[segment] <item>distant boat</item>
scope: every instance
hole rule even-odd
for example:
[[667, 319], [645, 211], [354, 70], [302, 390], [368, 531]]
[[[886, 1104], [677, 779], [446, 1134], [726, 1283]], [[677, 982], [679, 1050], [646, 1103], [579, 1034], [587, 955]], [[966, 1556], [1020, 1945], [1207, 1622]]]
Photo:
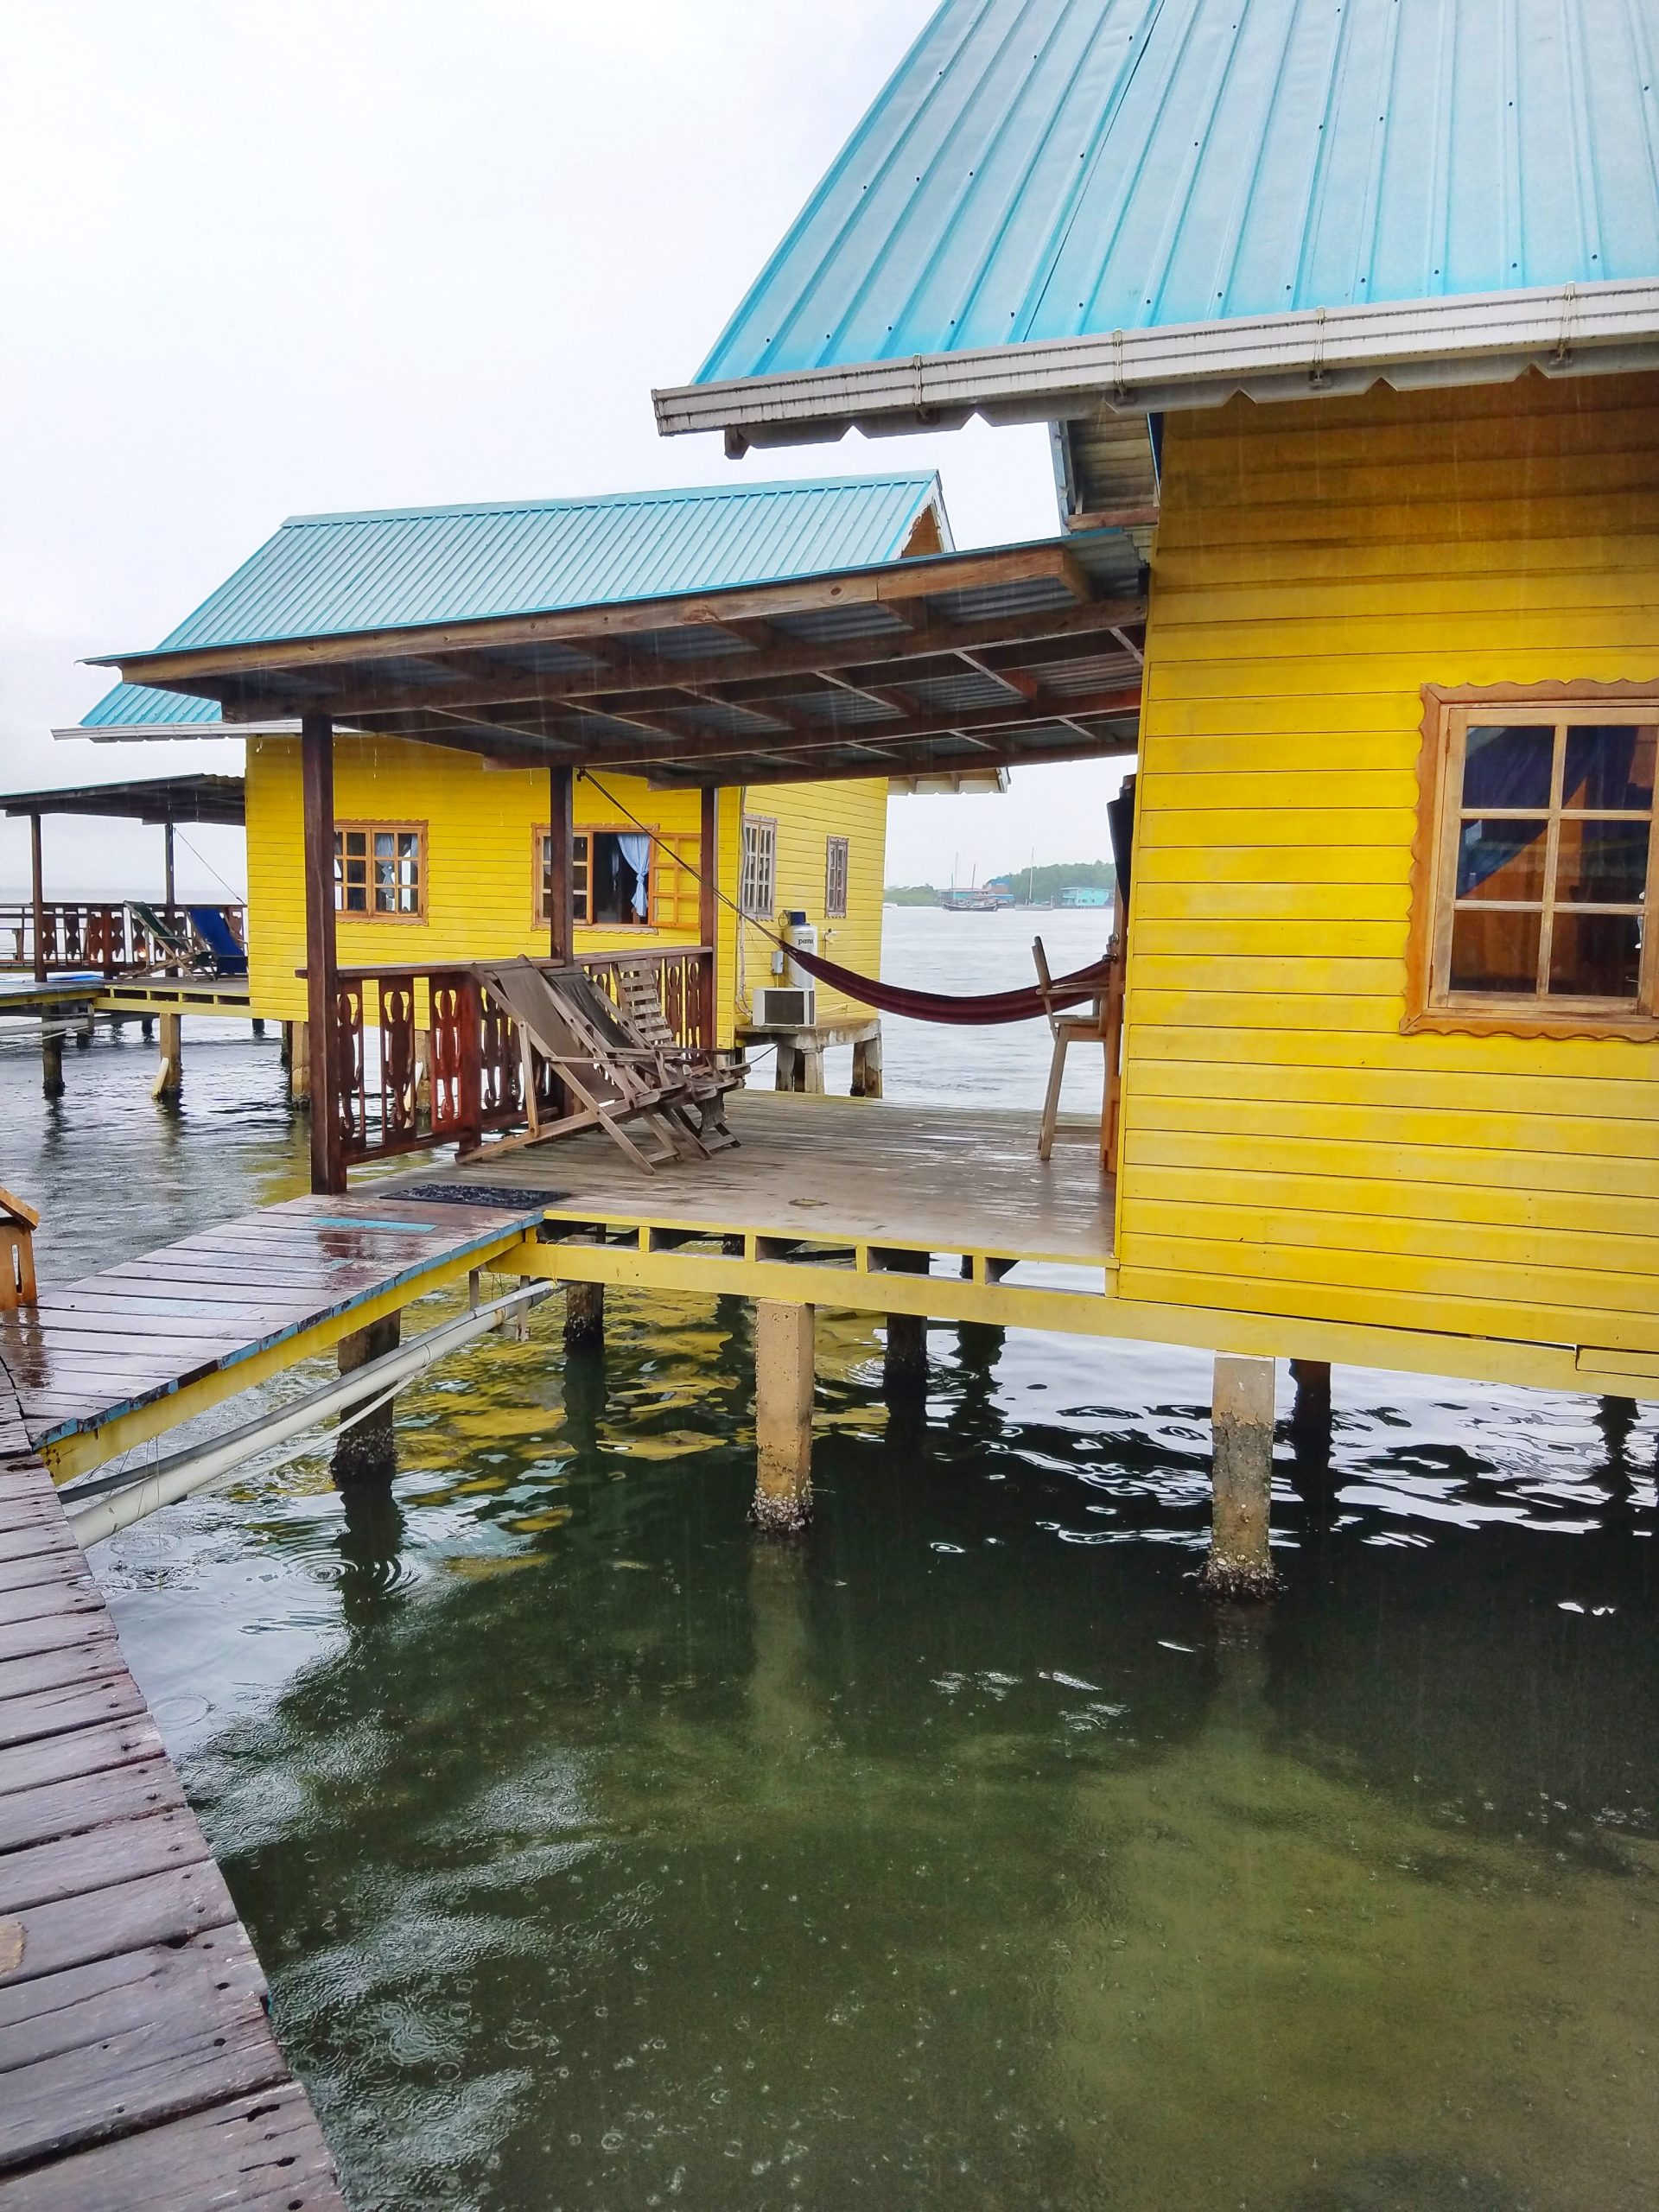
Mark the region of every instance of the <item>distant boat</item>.
[[1012, 894], [1004, 887], [997, 887], [950, 888], [940, 893], [939, 901], [940, 907], [948, 912], [981, 912], [997, 911], [1014, 905]]

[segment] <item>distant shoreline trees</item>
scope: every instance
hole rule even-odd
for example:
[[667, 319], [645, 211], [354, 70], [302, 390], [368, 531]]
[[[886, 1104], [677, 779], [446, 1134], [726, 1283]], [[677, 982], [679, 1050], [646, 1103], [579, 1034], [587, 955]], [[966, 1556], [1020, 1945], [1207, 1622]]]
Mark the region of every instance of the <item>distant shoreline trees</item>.
[[[1016, 906], [1049, 907], [1057, 905], [1061, 890], [1069, 887], [1089, 887], [1109, 890], [1115, 883], [1115, 870], [1109, 859], [1007, 869], [983, 879], [988, 885], [1006, 885]], [[886, 905], [904, 906], [926, 906], [938, 905], [941, 893], [940, 887], [926, 885], [887, 886], [883, 893]]]

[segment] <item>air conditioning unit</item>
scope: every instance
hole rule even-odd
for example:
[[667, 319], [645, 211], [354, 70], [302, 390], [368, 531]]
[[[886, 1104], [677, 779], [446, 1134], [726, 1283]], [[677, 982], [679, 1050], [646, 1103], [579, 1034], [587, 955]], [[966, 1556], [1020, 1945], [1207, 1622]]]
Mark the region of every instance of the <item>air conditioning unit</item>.
[[814, 986], [757, 986], [753, 994], [753, 1025], [758, 1028], [797, 1029], [816, 1027], [816, 993]]

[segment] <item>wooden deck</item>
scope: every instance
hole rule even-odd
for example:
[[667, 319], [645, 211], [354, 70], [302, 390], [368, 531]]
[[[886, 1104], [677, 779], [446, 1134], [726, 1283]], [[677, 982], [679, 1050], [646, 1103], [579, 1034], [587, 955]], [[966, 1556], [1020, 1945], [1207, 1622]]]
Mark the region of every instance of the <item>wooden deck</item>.
[[22, 1412], [0, 1376], [0, 2212], [207, 2212], [207, 2209], [344, 2212], [334, 2165], [304, 2092], [292, 2079], [268, 2024], [259, 1962], [119, 1649], [107, 1609], [67, 1527], [48, 1474], [30, 1447]]
[[1064, 1120], [1051, 1161], [1038, 1161], [1035, 1112], [925, 1108], [894, 1102], [752, 1091], [734, 1092], [727, 1101], [729, 1123], [740, 1143], [703, 1162], [667, 1166], [645, 1179], [600, 1134], [479, 1158], [464, 1167], [423, 1171], [410, 1179], [426, 1186], [442, 1179], [540, 1198], [552, 1217], [823, 1242], [868, 1243], [937, 1253], [1103, 1265], [1112, 1255], [1114, 1185], [1099, 1170], [1097, 1123]]
[[410, 1204], [385, 1191], [339, 1198], [304, 1198], [248, 1214], [60, 1289], [42, 1289], [37, 1306], [0, 1316], [0, 1363], [12, 1380], [30, 1446], [47, 1453], [59, 1478], [67, 1478], [213, 1405], [467, 1271], [518, 1239], [541, 1217], [539, 1205]]

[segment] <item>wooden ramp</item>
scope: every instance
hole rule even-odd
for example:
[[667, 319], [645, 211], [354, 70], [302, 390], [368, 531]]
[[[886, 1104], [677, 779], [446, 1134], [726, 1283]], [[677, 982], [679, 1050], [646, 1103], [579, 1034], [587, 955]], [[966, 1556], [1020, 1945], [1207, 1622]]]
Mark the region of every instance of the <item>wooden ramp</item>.
[[216, 1403], [481, 1264], [519, 1240], [543, 1215], [533, 1192], [498, 1203], [429, 1203], [372, 1191], [341, 1198], [302, 1198], [239, 1217], [60, 1289], [42, 1290], [37, 1306], [0, 1316], [0, 1361], [15, 1387], [29, 1444], [48, 1455], [59, 1478], [67, 1478]]
[[269, 2026], [259, 1964], [120, 1650], [102, 1597], [69, 1530], [48, 1473], [31, 1449], [22, 1409], [0, 1374], [0, 2212], [344, 2212], [332, 2161], [304, 2092], [289, 2075]]

